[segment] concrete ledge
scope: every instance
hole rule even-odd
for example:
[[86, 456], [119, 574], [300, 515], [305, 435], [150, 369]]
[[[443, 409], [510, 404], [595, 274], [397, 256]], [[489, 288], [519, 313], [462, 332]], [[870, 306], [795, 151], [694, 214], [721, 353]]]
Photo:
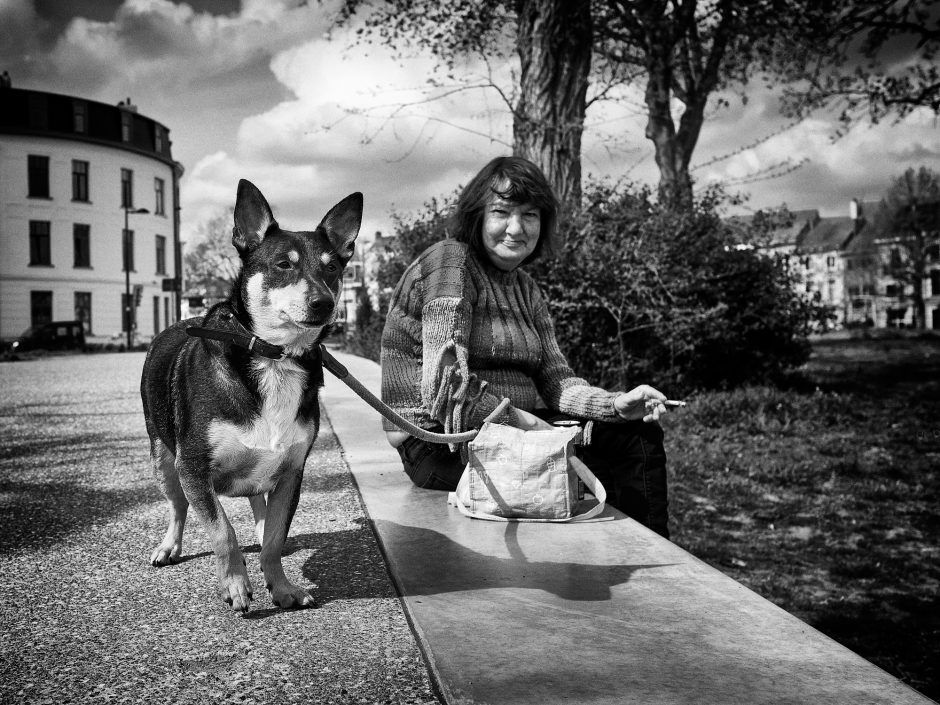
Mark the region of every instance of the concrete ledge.
[[[327, 373], [323, 404], [349, 464], [420, 645], [447, 703], [644, 703], [828, 703], [897, 705], [932, 702], [874, 665], [610, 507], [599, 522], [580, 524], [504, 524], [466, 519], [447, 504], [445, 493], [416, 489], [402, 471], [397, 453], [387, 445], [378, 415], [342, 383]], [[379, 390], [379, 366], [359, 357], [335, 355], [368, 389]]]

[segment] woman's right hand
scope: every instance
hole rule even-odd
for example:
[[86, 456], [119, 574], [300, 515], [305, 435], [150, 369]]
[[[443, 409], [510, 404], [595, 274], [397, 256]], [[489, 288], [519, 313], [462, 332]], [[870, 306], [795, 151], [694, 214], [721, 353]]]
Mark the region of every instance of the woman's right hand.
[[539, 430], [552, 429], [553, 427], [547, 422], [533, 414], [513, 407], [512, 411], [515, 417], [510, 421], [510, 425], [526, 431], [533, 430]]

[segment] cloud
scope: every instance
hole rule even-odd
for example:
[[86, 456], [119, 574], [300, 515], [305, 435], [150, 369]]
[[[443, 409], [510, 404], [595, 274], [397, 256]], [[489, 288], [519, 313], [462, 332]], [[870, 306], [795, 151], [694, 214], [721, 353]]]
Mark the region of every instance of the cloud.
[[47, 27], [47, 23], [39, 16], [30, 0], [1, 0], [0, 5], [0, 56], [2, 56], [3, 68], [11, 71], [15, 76], [17, 67], [31, 65], [39, 61], [41, 50], [39, 38]]
[[240, 121], [234, 148], [202, 160], [185, 176], [183, 197], [197, 209], [205, 209], [220, 196], [210, 184], [220, 178], [234, 184], [240, 176], [251, 179], [276, 207], [299, 228], [308, 227], [339, 199], [353, 191], [363, 191], [366, 203], [364, 231], [387, 230], [390, 211], [412, 213], [432, 197], [450, 194], [492, 157], [510, 151], [508, 146], [480, 133], [492, 131], [510, 140], [512, 119], [493, 94], [480, 99], [486, 88], [465, 92], [426, 83], [437, 64], [428, 56], [398, 61], [389, 50], [376, 45], [350, 52], [348, 37], [334, 37], [331, 41], [314, 40], [283, 50], [271, 59], [271, 72], [292, 96]]
[[[49, 53], [39, 62], [21, 67], [27, 78], [41, 81], [51, 90], [66, 90], [91, 97], [115, 93], [119, 95], [145, 83], [150, 91], [178, 95], [195, 81], [204, 80], [268, 58], [280, 48], [312, 36], [319, 36], [330, 27], [338, 2], [304, 2], [300, 0], [244, 0], [240, 12], [228, 16], [195, 11], [190, 5], [162, 0], [126, 0], [118, 8], [113, 18], [107, 21], [76, 17], [69, 22]], [[41, 20], [26, 0], [5, 0], [2, 18], [10, 26], [4, 29], [4, 38], [35, 36]], [[14, 52], [23, 56], [23, 49]]]

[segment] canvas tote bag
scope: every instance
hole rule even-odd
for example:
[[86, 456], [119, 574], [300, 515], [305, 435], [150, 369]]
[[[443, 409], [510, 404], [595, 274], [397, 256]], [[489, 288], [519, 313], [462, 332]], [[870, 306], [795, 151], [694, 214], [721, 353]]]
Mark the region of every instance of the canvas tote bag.
[[[594, 518], [605, 509], [606, 490], [590, 470], [574, 454], [574, 446], [580, 439], [582, 431], [578, 425], [565, 425], [547, 429], [526, 431], [502, 424], [485, 422], [478, 434], [467, 446], [469, 460], [455, 492], [450, 492], [447, 500], [468, 517], [497, 521], [562, 522]], [[580, 505], [578, 477], [599, 503], [581, 515], [577, 513]]]

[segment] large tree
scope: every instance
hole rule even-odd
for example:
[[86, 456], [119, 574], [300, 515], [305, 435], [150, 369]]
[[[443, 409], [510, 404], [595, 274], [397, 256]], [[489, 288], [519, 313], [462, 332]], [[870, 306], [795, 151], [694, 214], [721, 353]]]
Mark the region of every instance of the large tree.
[[[833, 87], [845, 87], [845, 71], [868, 86], [873, 119], [887, 112], [902, 114], [913, 105], [927, 105], [939, 110], [937, 70], [932, 61], [938, 36], [936, 13], [924, 12], [916, 0], [842, 0], [512, 0], [383, 0], [371, 6], [365, 17], [364, 36], [396, 46], [412, 43], [432, 52], [450, 69], [469, 54], [504, 61], [514, 49], [520, 60], [519, 84], [501, 92], [513, 113], [514, 151], [540, 164], [564, 198], [577, 202], [580, 192], [580, 147], [590, 83], [595, 97], [605, 95], [617, 84], [630, 83], [643, 88], [647, 120], [646, 136], [652, 143], [660, 173], [659, 198], [668, 208], [690, 209], [694, 189], [689, 167], [709, 108], [726, 103], [735, 91], [745, 97], [749, 81], [759, 75], [779, 83], [787, 111], [800, 116], [838, 100], [862, 101], [862, 97], [835, 92]], [[887, 63], [858, 64], [855, 55], [874, 57], [912, 35], [919, 41], [905, 81], [893, 76]], [[348, 21], [365, 3], [361, 0], [346, 0], [344, 19]]]
[[[542, 167], [562, 201], [578, 203], [581, 195], [581, 147], [592, 54], [592, 19], [590, 3], [564, 0], [454, 0], [442, 3], [437, 0], [385, 0], [364, 13], [362, 35], [395, 46], [412, 43], [434, 54], [447, 69], [452, 69], [464, 57], [480, 57], [486, 60], [506, 60], [515, 51], [521, 64], [517, 87], [497, 87], [512, 115], [513, 129], [513, 152], [530, 159]], [[349, 22], [364, 4], [361, 0], [347, 0], [340, 20]]]
[[770, 68], [776, 47], [783, 42], [800, 47], [805, 54], [813, 49], [802, 42], [807, 16], [827, 13], [826, 3], [798, 0], [650, 0], [643, 1], [611, 0], [594, 2], [596, 45], [599, 56], [620, 78], [643, 85], [647, 117], [646, 136], [652, 143], [660, 172], [659, 199], [667, 207], [683, 210], [691, 207], [694, 193], [690, 167], [709, 106], [727, 101], [727, 91], [743, 92], [753, 74]]

